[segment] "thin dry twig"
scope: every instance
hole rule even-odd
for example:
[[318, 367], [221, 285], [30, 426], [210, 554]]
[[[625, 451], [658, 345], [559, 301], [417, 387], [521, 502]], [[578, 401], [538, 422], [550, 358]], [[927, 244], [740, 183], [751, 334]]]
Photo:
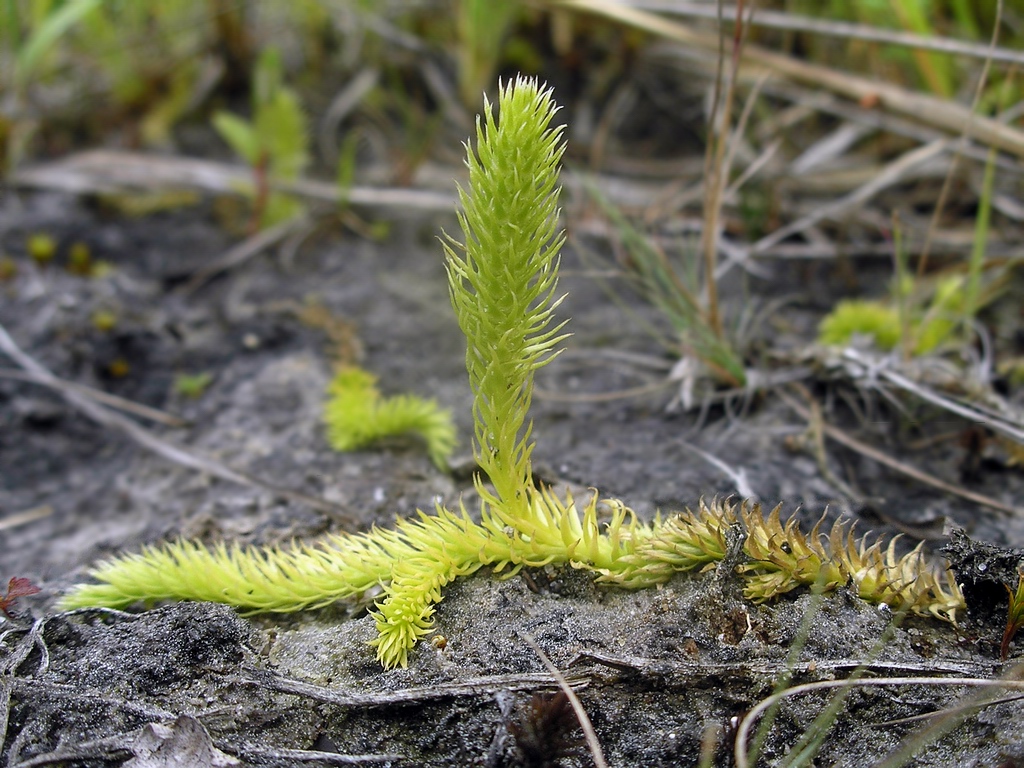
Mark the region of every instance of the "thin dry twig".
[[923, 675], [962, 675], [977, 676], [996, 673], [1002, 665], [996, 661], [983, 662], [960, 659], [938, 659], [917, 663], [880, 661], [876, 659], [819, 659], [796, 663], [785, 661], [754, 659], [736, 662], [709, 663], [705, 661], [693, 662], [672, 658], [654, 658], [612, 655], [598, 651], [584, 651], [570, 662], [570, 666], [581, 664], [594, 663], [649, 678], [684, 687], [692, 687], [698, 683], [727, 679], [746, 680], [753, 676], [764, 676], [776, 678], [784, 674], [819, 674], [826, 676], [862, 669], [877, 673], [897, 673]]
[[872, 727], [880, 728], [912, 723], [932, 720], [938, 717], [948, 717], [963, 714], [986, 707], [1015, 701], [1024, 700], [1024, 694], [1009, 696], [984, 702], [964, 703], [958, 705], [916, 715], [873, 723]]
[[315, 750], [289, 749], [259, 749], [247, 747], [234, 748], [235, 753], [249, 762], [258, 764], [274, 762], [288, 764], [314, 763], [318, 765], [364, 765], [382, 763], [405, 763], [403, 756], [395, 754], [374, 754], [352, 755]]
[[941, 139], [910, 151], [889, 163], [866, 183], [839, 199], [822, 206], [810, 213], [760, 239], [749, 248], [750, 254], [759, 254], [777, 245], [787, 238], [804, 231], [825, 219], [834, 219], [863, 204], [882, 191], [904, 180], [907, 174], [926, 162], [942, 154], [950, 144], [950, 139]]
[[996, 15], [986, 58], [975, 88], [970, 108], [971, 118], [964, 127], [960, 139], [955, 146], [950, 165], [939, 194], [927, 232], [916, 270], [919, 278], [925, 274], [931, 244], [940, 222], [960, 157], [969, 143], [977, 112], [977, 108], [984, 90], [997, 46], [1003, 11], [1003, 0], [996, 0]]
[[[850, 40], [888, 44], [917, 49], [1010, 63], [1024, 63], [1024, 52], [1004, 47], [991, 48], [985, 45], [947, 37], [927, 36], [862, 24], [818, 18], [791, 13], [769, 10], [759, 10], [751, 22], [753, 26], [816, 34]], [[719, 18], [719, 12], [705, 2], [686, 2], [682, 0], [623, 0], [623, 4], [634, 8], [676, 16], [715, 19]], [[735, 6], [722, 6], [721, 12], [727, 21], [735, 14]]]
[[[757, 260], [774, 259], [801, 261], [811, 261], [843, 257], [872, 258], [892, 260], [892, 242], [871, 243], [867, 242], [845, 243], [818, 242], [804, 243], [792, 242], [780, 244], [758, 253]], [[1020, 254], [1020, 246], [1010, 243], [990, 243], [987, 249], [988, 259], [1003, 258], [1012, 258]], [[965, 255], [970, 253], [971, 244], [950, 239], [943, 243], [943, 251], [950, 255]], [[919, 240], [913, 240], [903, 244], [906, 252], [911, 255], [919, 254], [921, 245]]]
[[[709, 118], [710, 131], [714, 139], [709, 142], [706, 150], [704, 175], [706, 188], [704, 218], [700, 249], [704, 259], [705, 289], [707, 296], [707, 323], [716, 337], [723, 338], [723, 328], [719, 308], [716, 273], [717, 242], [719, 238], [719, 221], [733, 153], [731, 149], [740, 138], [739, 127], [729, 142], [732, 112], [736, 94], [740, 61], [745, 39], [743, 17], [743, 2], [736, 9], [736, 23], [728, 82], [722, 93], [724, 64], [724, 26], [720, 24], [718, 62], [713, 103]], [[723, 11], [719, 2], [719, 15]], [[752, 97], [747, 104], [754, 102]]]
[[[205, 750], [172, 749], [168, 752], [157, 750], [158, 758], [151, 757], [147, 760], [141, 757], [150, 753], [148, 736], [154, 731], [154, 722], [135, 730], [87, 741], [64, 747], [12, 764], [12, 768], [40, 768], [44, 766], [90, 760], [112, 761], [135, 755], [132, 764], [153, 766], [160, 765], [199, 765], [192, 762], [200, 755], [207, 759], [215, 750], [222, 752], [220, 762], [202, 762], [203, 766], [241, 764], [237, 761], [228, 762], [224, 755], [234, 752], [252, 763], [285, 762], [289, 764], [314, 763], [322, 765], [363, 765], [394, 762], [402, 759], [400, 755], [382, 754], [351, 755], [313, 750], [289, 749], [265, 749], [218, 744], [211, 739], [204, 726], [199, 723], [200, 717], [170, 715], [155, 721], [165, 728], [163, 722], [174, 721], [172, 728], [179, 728], [183, 718], [191, 719], [195, 729], [201, 729], [200, 741], [187, 741], [186, 747], [204, 746]], [[228, 752], [221, 750], [222, 745]]]
[[[1018, 509], [985, 495], [948, 483], [925, 472], [902, 462], [851, 436], [842, 430], [822, 420], [820, 424], [821, 431], [829, 438], [888, 467], [917, 481], [983, 506], [1014, 516], [1019, 514]], [[806, 420], [810, 421], [814, 418], [809, 410], [783, 392], [778, 392], [779, 396], [789, 407]], [[796, 383], [794, 386], [804, 390], [804, 396], [810, 398], [810, 393]]]
[[1024, 443], [1024, 425], [1019, 419], [1015, 422], [1006, 420], [992, 410], [966, 405], [943, 395], [928, 387], [918, 383], [884, 365], [878, 365], [854, 348], [847, 348], [842, 353], [843, 359], [861, 367], [867, 379], [875, 378], [882, 379], [930, 403], [1019, 443]]
[[[781, 112], [778, 117], [762, 121], [756, 134], [762, 139], [785, 134], [800, 120], [823, 114], [834, 116], [843, 121], [843, 125], [851, 123], [868, 131], [878, 131], [909, 139], [921, 145], [948, 137], [948, 133], [878, 109], [864, 107], [857, 103], [788, 81], [771, 80], [764, 84], [764, 94], [793, 103], [792, 107]], [[961, 144], [959, 150], [963, 156], [982, 162], [988, 161], [989, 150], [985, 147], [971, 143]], [[834, 173], [829, 176], [840, 181], [846, 178], [855, 179], [858, 172], [867, 175], [871, 173], [874, 162], [864, 159], [856, 164], [856, 169], [846, 169], [839, 175]], [[1008, 155], [998, 154], [995, 160], [998, 169], [1017, 175], [1024, 169], [1019, 160]], [[1011, 109], [998, 117], [1003, 122], [1011, 122], [1007, 117]], [[746, 77], [748, 85], [757, 82], [751, 77]]]
[[561, 689], [568, 699], [573, 708], [582, 729], [596, 768], [609, 768], [593, 726], [582, 704], [564, 676], [552, 662], [532, 637], [526, 632], [520, 631], [519, 635], [534, 651], [548, 670], [556, 679]]
[[53, 514], [53, 507], [49, 505], [41, 505], [18, 513], [12, 514], [0, 519], [0, 531], [9, 529], [41, 519], [45, 518]]
[[[551, 678], [545, 674], [527, 674], [497, 675], [471, 679], [454, 683], [442, 683], [428, 686], [378, 692], [350, 691], [325, 687], [286, 677], [262, 670], [253, 669], [247, 671], [247, 677], [239, 678], [241, 683], [261, 686], [283, 693], [305, 697], [340, 706], [360, 708], [396, 707], [457, 698], [491, 696], [503, 691], [530, 690], [552, 686]], [[578, 687], [585, 687], [589, 679], [585, 676], [574, 676], [573, 684]]]
[[344, 509], [328, 501], [299, 492], [278, 487], [231, 468], [213, 459], [196, 454], [161, 438], [120, 414], [71, 389], [60, 387], [58, 378], [19, 348], [1, 324], [0, 326], [0, 350], [18, 365], [41, 381], [59, 390], [66, 401], [94, 421], [103, 426], [119, 431], [145, 448], [177, 464], [238, 484], [258, 488], [279, 497], [309, 506], [350, 525], [354, 524], [354, 520]]
[[338, 161], [337, 133], [342, 122], [379, 83], [381, 73], [379, 67], [367, 66], [354, 75], [334, 97], [320, 122], [318, 133], [318, 141], [321, 154], [328, 166], [335, 166]]
[[172, 719], [176, 716], [173, 712], [118, 696], [94, 690], [83, 690], [81, 686], [56, 683], [36, 677], [35, 679], [15, 678], [12, 684], [22, 697], [27, 694], [43, 695], [57, 699], [65, 700], [69, 703], [74, 702], [79, 705], [85, 702], [104, 705], [121, 710], [132, 715], [156, 721]]
[[74, 391], [117, 410], [132, 414], [169, 427], [183, 427], [189, 425], [186, 420], [172, 414], [87, 386], [54, 377], [45, 381], [32, 372], [7, 369], [0, 369], [0, 378], [30, 382], [55, 389], [59, 391], [64, 390]]
[[231, 248], [212, 262], [196, 272], [181, 290], [184, 295], [191, 295], [212, 279], [221, 273], [240, 265], [309, 224], [309, 217], [304, 214], [299, 214], [293, 217], [255, 234]]
[[24, 633], [13, 648], [9, 649], [0, 662], [0, 744], [6, 743], [11, 709], [11, 699], [15, 686], [20, 681], [16, 678], [16, 674], [33, 650], [39, 650], [39, 662], [37, 674], [45, 673], [49, 665], [49, 652], [43, 634], [47, 618], [36, 619], [28, 630], [17, 627], [3, 631], [0, 635], [0, 645], [8, 638]]

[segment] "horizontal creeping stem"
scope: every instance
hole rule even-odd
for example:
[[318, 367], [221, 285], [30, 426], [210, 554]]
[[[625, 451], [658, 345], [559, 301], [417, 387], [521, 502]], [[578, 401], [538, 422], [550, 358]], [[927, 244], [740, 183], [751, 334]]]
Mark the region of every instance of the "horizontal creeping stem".
[[953, 622], [964, 601], [950, 573], [929, 564], [918, 548], [899, 558], [892, 544], [883, 547], [881, 540], [855, 539], [850, 526], [838, 521], [826, 536], [816, 527], [806, 536], [793, 521], [781, 523], [778, 507], [766, 516], [758, 505], [704, 504], [651, 525], [641, 525], [621, 502], [593, 496], [581, 509], [570, 495], [563, 501], [546, 488], [529, 492], [528, 516], [520, 530], [510, 530], [494, 512], [493, 497], [484, 489], [480, 522], [473, 521], [464, 509], [456, 513], [440, 507], [432, 514], [400, 522], [395, 530], [376, 529], [364, 534], [331, 536], [314, 545], [263, 549], [219, 546], [210, 550], [190, 542], [173, 543], [102, 563], [91, 574], [100, 584], [80, 585], [65, 597], [62, 608], [97, 606], [122, 607], [141, 601], [185, 599], [221, 602], [252, 612], [305, 610], [357, 595], [381, 584], [386, 588], [376, 607], [378, 657], [385, 666], [405, 665], [414, 642], [432, 630], [432, 615], [445, 585], [486, 565], [507, 576], [523, 567], [566, 564], [596, 572], [602, 584], [632, 589], [663, 583], [676, 573], [712, 567], [725, 557], [728, 530], [734, 526], [745, 528], [744, 561], [737, 568], [748, 598], [759, 603], [800, 587], [816, 587], [826, 591], [848, 586], [865, 600]]

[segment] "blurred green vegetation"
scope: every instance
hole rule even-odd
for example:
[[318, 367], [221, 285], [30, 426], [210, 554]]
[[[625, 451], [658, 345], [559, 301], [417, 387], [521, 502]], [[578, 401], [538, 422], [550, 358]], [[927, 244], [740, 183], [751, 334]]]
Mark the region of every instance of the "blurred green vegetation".
[[[856, 2], [801, 0], [788, 0], [781, 5], [787, 11], [831, 20], [851, 22], [928, 37], [942, 36], [982, 43], [988, 43], [996, 18], [996, 3], [981, 3], [970, 0], [863, 0]], [[849, 70], [871, 74], [881, 81], [899, 83], [924, 90], [945, 98], [955, 98], [970, 84], [971, 69], [960, 59], [943, 53], [852, 39], [844, 45], [836, 45], [834, 38], [807, 35], [800, 38], [800, 47], [810, 59]], [[1004, 24], [999, 44], [1010, 48], [1020, 47], [1021, 29]], [[996, 76], [989, 84], [989, 96], [982, 103], [991, 103], [1001, 78]]]
[[[268, 181], [295, 181], [306, 172], [336, 181], [342, 193], [360, 181], [360, 161], [368, 156], [390, 170], [385, 183], [407, 186], [427, 159], [458, 166], [453, 148], [472, 130], [470, 118], [485, 91], [493, 93], [499, 77], [521, 71], [555, 84], [571, 118], [582, 103], [584, 115], [598, 121], [622, 83], [632, 78], [645, 49], [661, 42], [636, 27], [574, 11], [553, 0], [408, 0], [0, 0], [0, 173], [32, 160], [94, 145], [165, 149], [219, 157], [232, 153], [253, 168], [252, 229], [272, 225], [303, 211], [299, 201], [271, 189]], [[826, 66], [967, 104], [982, 66], [977, 59], [877, 42], [853, 35], [843, 39], [796, 30], [754, 27], [747, 31], [750, 42]], [[663, 310], [683, 349], [703, 360], [721, 382], [736, 385], [745, 381], [744, 362], [738, 343], [721, 332], [714, 295], [693, 264], [671, 264], [628, 219], [602, 205], [621, 241], [630, 246], [642, 294]], [[957, 307], [931, 293], [893, 291], [893, 303], [875, 306], [861, 302], [840, 306], [832, 322], [849, 329], [862, 320], [883, 347], [893, 345], [890, 312], [896, 312], [902, 347], [918, 354], [938, 348], [954, 337], [950, 322], [966, 330], [985, 301], [982, 281], [990, 224], [994, 161], [990, 159], [977, 208], [974, 245]], [[865, 0], [857, 3], [775, 0], [762, 8], [928, 37], [945, 36], [986, 45], [996, 19], [996, 4], [954, 0]], [[750, 239], [765, 235], [785, 217], [769, 178], [739, 186], [738, 217]], [[994, 67], [979, 97], [977, 111], [987, 115], [1022, 98], [1011, 68]], [[1009, 49], [1024, 43], [1019, 8], [1009, 5], [998, 43]], [[602, 156], [601, 125], [596, 126], [592, 146], [570, 142], [573, 158]], [[656, 154], [663, 145], [647, 140], [657, 127], [637, 128], [637, 152]], [[750, 121], [771, 121], [774, 108], [765, 100], [753, 104]], [[714, 21], [686, 21], [713, 31]], [[640, 84], [655, 94], [661, 83]], [[722, 40], [728, 57], [731, 33]]]
[[308, 165], [310, 137], [305, 113], [294, 90], [284, 84], [280, 54], [275, 47], [267, 47], [261, 54], [255, 67], [252, 110], [252, 120], [248, 121], [228, 111], [219, 111], [212, 116], [213, 124], [220, 135], [254, 171], [253, 189], [245, 191], [253, 198], [253, 230], [269, 227], [298, 215], [304, 210], [302, 204], [290, 196], [268, 190], [268, 180], [295, 181]]
[[[280, 51], [284, 76], [311, 115], [329, 106], [334, 90], [363, 69], [374, 68], [381, 74], [363, 103], [386, 120], [392, 146], [417, 158], [424, 154], [423, 141], [437, 131], [431, 120], [446, 107], [427, 81], [439, 71], [454, 74], [454, 97], [471, 114], [484, 90], [492, 93], [498, 75], [519, 71], [560, 82], [619, 77], [629, 67], [636, 49], [654, 40], [629, 28], [560, 9], [554, 0], [426, 0], [387, 3], [355, 0], [0, 0], [0, 137], [8, 167], [24, 157], [45, 154], [84, 142], [100, 142], [112, 129], [124, 132], [124, 142], [140, 146], [168, 146], [176, 126], [189, 119], [208, 123], [213, 113], [248, 102], [261, 52], [271, 44]], [[961, 96], [971, 86], [977, 63], [934, 51], [923, 51], [851, 38], [839, 45], [832, 37], [754, 28], [751, 40], [786, 49], [813, 61], [951, 98]], [[767, 8], [930, 36], [942, 35], [985, 43], [994, 22], [994, 4], [952, 0], [869, 0], [857, 3], [787, 0]], [[993, 109], [1004, 75], [994, 73], [981, 100], [983, 110]], [[1006, 25], [1001, 44], [1010, 47], [1022, 42], [1020, 28]], [[609, 48], [609, 33], [620, 38]]]

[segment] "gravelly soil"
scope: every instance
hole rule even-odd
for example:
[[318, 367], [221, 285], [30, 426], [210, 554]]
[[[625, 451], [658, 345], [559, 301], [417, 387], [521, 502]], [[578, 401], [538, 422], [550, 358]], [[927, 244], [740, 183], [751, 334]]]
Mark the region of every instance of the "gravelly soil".
[[[69, 765], [104, 765], [139, 757], [138, 735], [148, 723], [174, 724], [177, 715], [194, 715], [219, 749], [252, 765], [337, 764], [330, 753], [397, 755], [394, 765], [528, 765], [514, 725], [526, 719], [532, 690], [553, 690], [523, 632], [586, 686], [579, 691], [612, 766], [694, 765], [706, 727], [719, 726], [715, 764], [729, 765], [733, 720], [774, 689], [802, 625], [810, 631], [795, 661], [797, 682], [841, 676], [868, 660], [883, 674], [998, 674], [999, 623], [966, 620], [960, 629], [919, 619], [889, 630], [889, 616], [843, 592], [817, 603], [808, 594], [757, 607], [742, 599], [737, 582], [720, 572], [678, 577], [662, 589], [633, 593], [599, 588], [583, 573], [548, 570], [501, 582], [483, 573], [448, 588], [436, 617], [444, 648], [421, 643], [406, 670], [381, 672], [368, 645], [375, 628], [363, 609], [340, 606], [294, 616], [242, 618], [219, 606], [178, 605], [136, 615], [106, 613], [52, 614], [53, 601], [98, 558], [176, 536], [270, 544], [377, 524], [444, 502], [475, 504], [469, 466], [470, 394], [435, 235], [454, 221], [403, 221], [380, 244], [333, 232], [312, 237], [293, 258], [262, 255], [188, 296], [180, 290], [186, 278], [231, 245], [205, 205], [135, 220], [119, 218], [62, 195], [5, 196], [0, 210], [0, 246], [18, 262], [18, 276], [0, 287], [0, 321], [23, 350], [61, 377], [175, 413], [189, 422], [180, 428], [149, 425], [164, 437], [280, 487], [326, 499], [337, 507], [334, 514], [172, 464], [86, 418], [45, 387], [0, 377], [0, 507], [6, 515], [48, 506], [48, 515], [0, 532], [0, 576], [24, 576], [42, 587], [4, 637], [3, 691], [11, 703], [3, 756], [11, 764], [66, 749]], [[764, 503], [783, 501], [806, 520], [857, 512], [824, 478], [814, 457], [783, 448], [807, 426], [775, 398], [756, 398], [744, 411], [666, 414], [670, 390], [628, 400], [565, 399], [657, 382], [665, 372], [625, 362], [616, 353], [663, 354], [596, 285], [570, 250], [563, 277], [573, 336], [568, 353], [542, 372], [535, 406], [538, 472], [546, 481], [621, 497], [644, 517], [736, 491], [734, 480], [691, 450], [696, 447], [739, 470]], [[367, 368], [379, 375], [384, 391], [430, 395], [454, 410], [463, 442], [453, 475], [439, 473], [415, 444], [396, 443], [343, 456], [328, 449], [319, 420], [331, 347], [323, 330], [302, 320], [311, 301], [352, 326]], [[958, 698], [962, 688], [861, 689], [851, 695], [816, 759], [819, 765], [863, 765], [893, 750], [920, 722], [877, 728], [878, 723], [932, 711]], [[851, 472], [884, 515], [916, 526], [947, 517], [976, 537], [1009, 546], [1024, 546], [1024, 523], [924, 489], [854, 454], [835, 450], [834, 470]], [[914, 765], [1016, 765], [1024, 759], [1019, 702], [988, 706], [918, 753]], [[781, 756], [821, 710], [828, 695], [815, 693], [784, 705], [764, 746], [768, 759]], [[753, 287], [767, 295], [830, 290], [829, 277], [778, 268], [773, 280]], [[104, 277], [78, 278], [61, 269], [61, 253], [78, 239], [113, 267]], [[985, 466], [971, 487], [1012, 504], [1024, 498], [1020, 475]], [[62, 245], [56, 264], [41, 271], [24, 256], [25, 236], [39, 230], [54, 235]], [[948, 445], [903, 456], [948, 479], [955, 478], [962, 454]], [[193, 400], [174, 392], [178, 373], [212, 373], [209, 389]], [[590, 764], [576, 732], [570, 727], [565, 765]], [[90, 318], [102, 308], [118, 315], [114, 329], [100, 332]], [[807, 303], [794, 308], [787, 327], [806, 323]], [[398, 704], [388, 696], [409, 687], [425, 690]], [[779, 337], [781, 325], [764, 324], [766, 337]], [[871, 516], [860, 527], [887, 530]]]

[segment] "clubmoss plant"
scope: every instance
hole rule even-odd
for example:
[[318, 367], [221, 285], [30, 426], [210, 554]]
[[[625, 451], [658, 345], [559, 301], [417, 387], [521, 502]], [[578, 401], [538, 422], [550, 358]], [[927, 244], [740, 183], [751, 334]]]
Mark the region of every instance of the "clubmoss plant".
[[383, 398], [376, 385], [377, 377], [357, 366], [340, 366], [328, 387], [329, 398], [323, 410], [329, 444], [338, 451], [351, 451], [367, 446], [383, 438], [411, 433], [419, 436], [425, 442], [428, 454], [435, 465], [443, 471], [447, 466], [447, 462], [457, 443], [455, 427], [450, 412], [439, 407], [436, 401], [411, 395], [401, 395]]
[[466, 363], [474, 398], [476, 457], [498, 494], [486, 496], [510, 525], [526, 518], [531, 482], [529, 426], [524, 427], [531, 401], [534, 372], [551, 359], [555, 346], [567, 336], [559, 334], [565, 323], [553, 324], [553, 312], [562, 299], [556, 297], [558, 254], [564, 238], [557, 228], [558, 164], [564, 148], [560, 129], [547, 128], [556, 110], [548, 92], [541, 92], [522, 81], [502, 92], [500, 126], [485, 97], [485, 119], [477, 122], [477, 152], [467, 151], [470, 191], [458, 189], [463, 210], [458, 214], [466, 242], [448, 239], [445, 243], [451, 302], [468, 343]]
[[632, 535], [633, 552], [617, 561], [614, 568], [602, 571], [599, 581], [630, 588], [652, 586], [663, 582], [676, 572], [705, 569], [725, 559], [727, 548], [726, 531], [737, 526], [746, 533], [742, 551], [747, 560], [735, 568], [745, 581], [744, 596], [755, 602], [763, 602], [803, 586], [827, 591], [846, 586], [864, 600], [955, 623], [957, 611], [963, 611], [964, 599], [949, 569], [938, 569], [926, 562], [920, 546], [905, 555], [897, 555], [895, 539], [883, 548], [883, 541], [866, 536], [856, 539], [851, 525], [838, 520], [826, 536], [820, 531], [820, 521], [806, 536], [793, 518], [782, 524], [779, 506], [765, 516], [759, 505], [735, 504], [717, 501], [710, 504], [700, 502], [697, 512], [686, 511]]
[[880, 543], [854, 539], [848, 527], [838, 523], [826, 538], [815, 528], [807, 538], [792, 521], [783, 525], [776, 510], [765, 518], [758, 507], [717, 502], [644, 525], [622, 501], [592, 495], [584, 505], [533, 483], [531, 427], [528, 417], [535, 371], [552, 359], [565, 333], [553, 314], [561, 300], [557, 293], [558, 253], [563, 237], [557, 230], [558, 163], [563, 149], [560, 129], [549, 127], [556, 110], [550, 92], [522, 77], [500, 89], [498, 120], [488, 103], [478, 124], [476, 150], [468, 148], [469, 188], [460, 189], [462, 240], [445, 239], [451, 301], [467, 341], [467, 367], [474, 396], [475, 455], [489, 482], [477, 477], [481, 501], [478, 517], [438, 505], [434, 513], [399, 521], [395, 528], [329, 536], [311, 544], [258, 549], [222, 544], [211, 549], [184, 541], [152, 547], [99, 564], [91, 574], [98, 583], [76, 586], [62, 601], [65, 609], [89, 606], [119, 607], [170, 599], [211, 600], [249, 611], [294, 611], [326, 605], [382, 585], [383, 593], [372, 613], [379, 635], [372, 643], [384, 667], [405, 666], [415, 642], [432, 631], [434, 610], [447, 583], [487, 566], [508, 577], [524, 567], [564, 564], [597, 572], [600, 581], [629, 589], [661, 584], [677, 572], [712, 567], [725, 558], [727, 530], [745, 527], [744, 562], [739, 568], [749, 599], [764, 601], [802, 585], [851, 586], [862, 598], [952, 621], [964, 602], [949, 573], [925, 563], [917, 550], [901, 558]]

